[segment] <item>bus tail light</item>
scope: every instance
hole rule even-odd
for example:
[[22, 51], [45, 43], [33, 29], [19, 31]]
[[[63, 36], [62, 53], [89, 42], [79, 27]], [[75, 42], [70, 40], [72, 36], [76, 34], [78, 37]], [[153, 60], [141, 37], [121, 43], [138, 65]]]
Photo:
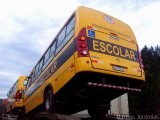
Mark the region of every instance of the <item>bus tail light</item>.
[[143, 61], [141, 57], [141, 53], [140, 53], [138, 45], [137, 44], [137, 49], [139, 60], [140, 64], [140, 68], [143, 69], [144, 68], [143, 63]]
[[77, 45], [78, 57], [89, 57], [89, 53], [87, 39], [86, 28], [82, 28], [79, 33], [77, 41]]
[[15, 98], [16, 103], [17, 102], [21, 100], [19, 99], [22, 99], [22, 95], [19, 89], [16, 93]]
[[83, 55], [87, 55], [89, 53], [85, 50], [84, 50], [80, 52], [82, 56]]
[[87, 46], [87, 44], [85, 43], [83, 43], [79, 45], [79, 47], [84, 48], [88, 47]]
[[85, 41], [86, 40], [86, 36], [81, 36], [77, 38], [81, 41]]

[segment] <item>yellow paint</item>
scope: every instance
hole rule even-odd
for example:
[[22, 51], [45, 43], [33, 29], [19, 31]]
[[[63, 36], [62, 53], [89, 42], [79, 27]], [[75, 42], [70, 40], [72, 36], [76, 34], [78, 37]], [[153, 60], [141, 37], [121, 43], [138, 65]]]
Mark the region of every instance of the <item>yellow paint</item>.
[[14, 93], [10, 95], [7, 99], [8, 99], [8, 103], [6, 107], [7, 112], [9, 112], [15, 109], [21, 109], [24, 105], [24, 100], [23, 102], [24, 98], [24, 94], [22, 94], [22, 99], [19, 100], [21, 101], [15, 101], [15, 95], [18, 90], [21, 90], [19, 91], [24, 90], [25, 92], [26, 86], [24, 86], [24, 80], [27, 80], [27, 77], [25, 76], [20, 76], [16, 82], [17, 82], [16, 88]]
[[[101, 12], [99, 12], [95, 10], [84, 7], [78, 7], [76, 11], [75, 12], [75, 24], [74, 35], [71, 39], [65, 46], [44, 70], [32, 85], [28, 88], [27, 87], [27, 92], [28, 92], [32, 89], [35, 84], [36, 81], [43, 75], [52, 64], [56, 62], [57, 59], [67, 48], [75, 39], [78, 36], [79, 32], [82, 28], [86, 28], [87, 26], [91, 26], [95, 29], [96, 29], [95, 33], [96, 38], [93, 41], [93, 50], [95, 51], [89, 51], [89, 55], [91, 56], [95, 56], [97, 58], [101, 61], [104, 61], [100, 64], [91, 62], [91, 60], [96, 58], [86, 57], [82, 57], [78, 58], [78, 53], [76, 50], [74, 54], [57, 70], [56, 64], [51, 68], [51, 72], [56, 70], [56, 72], [52, 75], [46, 80], [44, 79], [48, 77], [46, 75], [42, 80], [43, 84], [37, 89], [33, 92], [33, 94], [27, 97], [25, 95], [25, 112], [27, 113], [33, 110], [43, 103], [44, 101], [44, 91], [47, 85], [51, 84], [53, 89], [53, 93], [55, 94], [78, 73], [84, 71], [96, 72], [106, 74], [125, 77], [134, 79], [144, 81], [144, 75], [143, 73], [141, 77], [141, 73], [133, 71], [134, 67], [139, 68], [139, 63], [130, 60], [135, 60], [135, 56], [134, 51], [137, 51], [137, 44], [136, 39], [131, 29], [128, 25], [117, 19], [111, 16], [110, 17], [115, 21], [114, 25], [107, 22], [104, 18], [105, 14]], [[112, 67], [113, 63], [115, 65], [123, 66], [127, 69], [125, 74], [123, 74], [119, 72], [115, 72]], [[109, 33], [113, 33], [117, 35], [116, 40], [110, 39], [113, 38], [108, 36], [112, 35]], [[126, 48], [125, 50], [125, 54], [122, 53], [122, 47]], [[129, 40], [128, 42], [129, 38], [130, 39], [134, 41], [132, 44]], [[119, 58], [119, 62], [117, 62], [117, 58]], [[89, 29], [85, 29], [88, 36], [87, 30]], [[107, 41], [108, 44], [104, 43]], [[75, 65], [72, 67], [70, 66]], [[121, 47], [118, 46], [123, 46]]]

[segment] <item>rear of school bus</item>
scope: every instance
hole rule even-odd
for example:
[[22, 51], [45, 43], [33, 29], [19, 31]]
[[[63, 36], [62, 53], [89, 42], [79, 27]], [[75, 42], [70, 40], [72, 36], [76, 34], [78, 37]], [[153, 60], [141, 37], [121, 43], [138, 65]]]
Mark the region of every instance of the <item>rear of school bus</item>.
[[[88, 98], [88, 102], [87, 106], [89, 114], [92, 116], [102, 116], [106, 114], [109, 108], [111, 100], [121, 95], [126, 92], [140, 92], [139, 86], [144, 82], [144, 74], [142, 62], [140, 54], [138, 49], [138, 45], [134, 34], [129, 26], [121, 21], [107, 14], [99, 12], [95, 10], [84, 7], [79, 7], [76, 12], [76, 32], [75, 30], [76, 37], [76, 49], [77, 51], [75, 55], [75, 64], [76, 76], [74, 84], [75, 88], [77, 88], [77, 96], [82, 96]], [[104, 106], [106, 107], [99, 107]]]
[[[26, 114], [35, 110], [41, 105], [45, 111], [55, 111], [59, 113], [68, 114], [72, 114], [85, 109], [88, 109], [89, 114], [92, 116], [104, 116], [107, 112], [110, 106], [110, 101], [115, 98], [126, 92], [130, 91], [134, 91], [136, 92], [140, 91], [139, 86], [144, 80], [144, 73], [142, 67], [141, 59], [138, 50], [138, 46], [135, 38], [129, 26], [114, 18], [110, 16], [100, 12], [87, 8], [83, 7], [79, 7], [71, 17], [69, 21], [75, 21], [74, 27], [70, 26], [74, 33], [70, 32], [68, 39], [67, 44], [64, 39], [59, 46], [57, 46], [55, 51], [57, 52], [53, 60], [49, 64], [42, 72], [36, 80], [28, 87], [26, 92], [25, 111]], [[68, 21], [57, 36], [58, 36], [62, 33], [66, 25], [68, 28]], [[57, 39], [56, 36], [54, 43]], [[59, 47], [62, 45], [63, 47]], [[50, 46], [48, 49], [52, 47]]]
[[7, 113], [18, 114], [22, 113], [23, 112], [24, 100], [24, 95], [26, 86], [24, 85], [24, 81], [28, 79], [27, 78], [26, 76], [20, 76], [17, 81], [17, 83], [15, 87], [15, 89], [12, 94], [8, 97], [7, 112]]

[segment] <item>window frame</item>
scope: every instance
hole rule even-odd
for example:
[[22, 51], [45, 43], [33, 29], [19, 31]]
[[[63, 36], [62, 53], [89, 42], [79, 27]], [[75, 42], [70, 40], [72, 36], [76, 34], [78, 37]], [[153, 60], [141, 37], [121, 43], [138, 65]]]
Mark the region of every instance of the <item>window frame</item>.
[[38, 73], [39, 69], [39, 61], [35, 68], [34, 75], [35, 77], [37, 73]]
[[[44, 64], [47, 62], [50, 56], [50, 47], [49, 47], [43, 56], [44, 58]], [[47, 58], [46, 60], [46, 55], [48, 55]]]
[[35, 77], [35, 73], [34, 75], [35, 71], [33, 71], [30, 77], [31, 79], [30, 87], [33, 83], [34, 83], [36, 79], [34, 79]]
[[[76, 21], [74, 13], [67, 22], [63, 28], [66, 28], [66, 30], [64, 31], [67, 31], [67, 28], [68, 24], [74, 19], [74, 23], [73, 27], [67, 35], [66, 32], [65, 33], [65, 37], [61, 42], [58, 46], [57, 44], [56, 51], [55, 52], [55, 56], [59, 53], [70, 40], [74, 35], [75, 29], [75, 23]], [[73, 34], [64, 45], [62, 45], [66, 38], [68, 37], [68, 36], [72, 31], [73, 29]], [[58, 40], [57, 38], [57, 43], [58, 45]], [[60, 48], [59, 48], [61, 45], [63, 46]], [[63, 29], [62, 28], [62, 30], [63, 30]]]
[[[53, 53], [54, 55], [56, 50], [57, 44], [57, 37], [54, 42], [51, 44], [50, 49], [50, 57]], [[55, 45], [53, 52], [52, 50], [52, 46]]]
[[[57, 46], [60, 46], [61, 42], [62, 43], [66, 36], [66, 24], [58, 35], [57, 38]], [[60, 39], [61, 41], [59, 43], [59, 36], [62, 34], [64, 37]], [[64, 33], [64, 34], [61, 33], [65, 32]]]
[[[72, 16], [67, 25], [66, 26], [66, 36], [72, 31], [75, 26], [75, 16]], [[71, 24], [72, 20], [74, 20], [74, 23], [72, 24], [74, 24], [72, 28], [71, 28], [69, 32], [68, 33], [68, 29], [67, 29], [70, 24]]]
[[39, 63], [39, 71], [43, 69], [42, 68], [44, 63], [44, 58], [42, 57]]

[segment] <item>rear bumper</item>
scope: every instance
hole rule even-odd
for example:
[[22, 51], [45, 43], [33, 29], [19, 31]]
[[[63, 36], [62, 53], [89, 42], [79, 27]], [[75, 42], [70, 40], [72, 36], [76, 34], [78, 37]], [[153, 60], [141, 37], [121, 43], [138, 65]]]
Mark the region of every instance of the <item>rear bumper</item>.
[[12, 106], [13, 110], [15, 107], [16, 109], [20, 108], [21, 109], [24, 105], [23, 101], [19, 101], [21, 102], [14, 102]]
[[102, 84], [90, 82], [88, 82], [88, 86], [93, 87], [98, 87], [102, 88], [106, 89], [104, 88], [113, 89], [122, 90], [127, 92], [130, 91], [141, 92], [141, 89], [132, 88], [120, 86], [107, 84]]
[[23, 100], [22, 100], [18, 102], [14, 102], [8, 105], [7, 105], [6, 109], [7, 113], [11, 112], [12, 111], [13, 112], [19, 110], [17, 111], [21, 110], [20, 111], [23, 109], [24, 105], [24, 104]]
[[91, 59], [88, 57], [83, 57], [81, 58], [77, 58], [75, 61], [76, 73], [87, 71], [90, 72], [102, 73], [108, 75], [106, 74], [110, 75], [121, 76], [121, 77], [130, 78], [134, 80], [134, 79], [136, 80], [145, 81], [145, 75], [143, 70], [142, 72], [142, 76], [138, 76], [127, 74], [117, 71], [105, 70], [94, 68], [92, 66]]
[[140, 86], [144, 83], [142, 80], [138, 80], [125, 77], [112, 75], [101, 73], [94, 72], [88, 71], [82, 71], [78, 73], [57, 93], [57, 95], [62, 94], [68, 95], [73, 97], [73, 95], [86, 99], [94, 97], [101, 98], [105, 98], [110, 101], [111, 100], [112, 100], [127, 92], [139, 92], [141, 91]]

